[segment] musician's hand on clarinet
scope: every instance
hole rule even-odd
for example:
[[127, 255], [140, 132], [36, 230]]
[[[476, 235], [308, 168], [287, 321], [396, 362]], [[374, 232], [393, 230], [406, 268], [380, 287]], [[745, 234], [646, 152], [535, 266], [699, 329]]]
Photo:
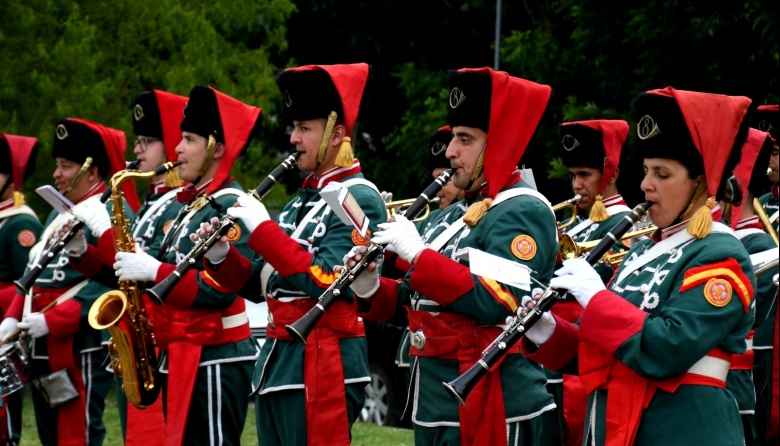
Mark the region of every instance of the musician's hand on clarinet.
[[33, 338], [38, 338], [49, 334], [49, 328], [46, 322], [45, 315], [38, 312], [34, 312], [24, 317], [22, 321], [18, 323], [18, 328], [21, 329], [27, 330], [28, 334]]
[[5, 317], [0, 324], [0, 341], [5, 341], [17, 331], [19, 322], [16, 318], [12, 317]]
[[232, 217], [237, 219], [241, 219], [250, 233], [252, 232], [263, 222], [271, 219], [270, 216], [265, 207], [260, 201], [248, 195], [238, 197], [236, 204], [227, 210], [227, 214]]
[[582, 258], [564, 260], [563, 266], [554, 273], [556, 277], [552, 278], [550, 282], [550, 287], [567, 290], [585, 309], [591, 298], [598, 292], [606, 289], [600, 276], [586, 260]]
[[73, 208], [73, 213], [76, 218], [84, 223], [96, 237], [100, 238], [106, 230], [111, 228], [111, 220], [106, 206], [98, 200], [92, 199], [83, 202]]
[[118, 252], [115, 257], [116, 261], [113, 266], [117, 277], [122, 281], [130, 281], [153, 282], [155, 281], [161, 262], [156, 259], [145, 252], [138, 246], [136, 246], [136, 252]]
[[[540, 346], [549, 340], [556, 328], [556, 321], [548, 311], [544, 311], [538, 321], [527, 330], [525, 336], [536, 345]], [[534, 306], [538, 300], [538, 296], [542, 295], [536, 294], [534, 289], [534, 299], [527, 295], [523, 296], [521, 305], [518, 309], [518, 317], [524, 317]]]
[[[213, 265], [218, 265], [227, 257], [230, 247], [227, 236], [223, 235], [204, 255]], [[202, 222], [199, 229], [194, 233], [190, 235], [190, 240], [196, 243], [209, 237], [217, 227], [220, 221], [218, 217], [212, 217], [209, 222]]]
[[[81, 257], [87, 250], [87, 243], [82, 230], [79, 230], [63, 248], [68, 255], [72, 257]], [[58, 237], [61, 238], [65, 236], [71, 229], [75, 225], [76, 221], [75, 219], [71, 219], [61, 226], [58, 232]]]
[[[366, 269], [350, 284], [350, 287], [357, 296], [363, 298], [369, 298], [376, 292], [380, 285], [379, 278], [379, 266], [381, 262], [375, 261], [370, 263]], [[367, 250], [366, 246], [354, 246], [343, 258], [344, 265], [335, 266], [334, 270], [339, 273], [343, 273], [346, 268], [353, 268], [360, 261]]]
[[395, 221], [382, 223], [378, 225], [380, 229], [372, 238], [372, 242], [383, 245], [392, 244], [398, 256], [407, 262], [411, 264], [415, 263], [420, 252], [427, 248], [417, 230], [416, 226], [412, 222], [402, 215], [396, 215]]

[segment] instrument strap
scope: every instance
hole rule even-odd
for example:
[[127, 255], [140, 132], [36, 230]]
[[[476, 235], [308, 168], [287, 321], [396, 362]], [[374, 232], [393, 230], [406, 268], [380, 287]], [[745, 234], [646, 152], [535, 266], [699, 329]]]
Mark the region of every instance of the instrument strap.
[[[506, 190], [498, 193], [488, 209], [492, 208], [497, 205], [509, 199], [520, 196], [526, 195], [535, 197], [544, 203], [550, 210], [554, 218], [554, 213], [551, 205], [547, 199], [540, 193], [534, 189], [523, 187]], [[454, 222], [444, 231], [437, 236], [427, 247], [438, 252], [442, 249], [447, 242], [466, 225], [462, 217]]]
[[[595, 223], [589, 218], [581, 222], [569, 231], [566, 232], [569, 236], [574, 237], [581, 232], [590, 226]], [[623, 212], [630, 212], [633, 210], [627, 206], [623, 205], [615, 205], [606, 208], [607, 213], [610, 217]]]
[[780, 209], [779, 211], [775, 211], [768, 219], [770, 222], [771, 223], [775, 222], [778, 218], [780, 215]]
[[[290, 238], [297, 239], [307, 225], [303, 223], [310, 220], [327, 204], [324, 199], [321, 198], [317, 203], [315, 203], [300, 222], [302, 223], [298, 225], [293, 233], [290, 234]], [[262, 295], [267, 297], [267, 288], [268, 280], [275, 270], [275, 269], [270, 263], [266, 262], [261, 270], [260, 275]], [[363, 178], [352, 178], [340, 183], [344, 186], [347, 187], [355, 185], [363, 185], [368, 187], [375, 191], [378, 195], [380, 193], [376, 186], [369, 181]]]

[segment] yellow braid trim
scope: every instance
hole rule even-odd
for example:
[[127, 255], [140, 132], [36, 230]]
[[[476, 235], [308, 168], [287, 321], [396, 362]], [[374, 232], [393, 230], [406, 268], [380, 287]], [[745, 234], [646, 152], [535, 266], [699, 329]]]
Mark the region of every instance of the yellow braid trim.
[[590, 220], [597, 223], [602, 222], [608, 219], [609, 215], [603, 203], [603, 195], [597, 195], [594, 203], [591, 208], [589, 216]]
[[14, 191], [13, 194], [14, 202], [13, 207], [20, 207], [24, 205], [26, 203], [24, 197], [22, 193], [18, 191]]
[[165, 186], [169, 188], [176, 188], [182, 186], [183, 183], [179, 176], [179, 171], [178, 166], [166, 173], [165, 178]]
[[697, 239], [702, 239], [708, 235], [711, 229], [713, 222], [711, 214], [711, 211], [714, 207], [716, 203], [715, 197], [711, 196], [707, 199], [706, 205], [698, 209], [691, 218], [687, 228], [688, 233]]
[[353, 165], [354, 157], [353, 149], [352, 149], [350, 137], [344, 137], [335, 161], [335, 165], [342, 167], [350, 167]]
[[473, 227], [478, 223], [487, 211], [492, 204], [492, 198], [489, 198], [473, 204], [469, 207], [465, 214], [463, 218], [464, 221], [468, 226]]

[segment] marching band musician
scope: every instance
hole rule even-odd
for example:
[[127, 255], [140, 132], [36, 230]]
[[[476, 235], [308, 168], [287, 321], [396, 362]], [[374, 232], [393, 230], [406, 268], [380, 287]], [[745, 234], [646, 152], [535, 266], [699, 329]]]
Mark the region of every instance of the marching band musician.
[[[732, 188], [735, 193], [742, 193], [741, 204], [731, 209], [731, 220], [726, 222], [735, 229], [735, 234], [751, 255], [777, 247], [770, 235], [765, 232], [762, 224], [754, 212], [752, 204], [755, 196], [766, 190], [769, 182], [765, 169], [773, 148], [773, 140], [769, 134], [751, 128], [741, 151], [741, 157], [733, 172], [733, 177], [738, 181]], [[742, 420], [746, 446], [755, 445], [758, 440], [755, 420], [756, 406], [756, 397], [769, 385], [767, 377], [771, 377], [771, 364], [767, 364], [770, 368], [770, 374], [755, 358], [753, 347], [755, 331], [764, 324], [775, 322], [769, 317], [777, 291], [771, 272], [756, 277], [757, 285], [755, 289], [755, 322], [746, 340], [748, 348], [744, 354], [733, 356], [727, 381], [727, 388], [736, 398]]]
[[[592, 120], [562, 123], [559, 128], [558, 139], [561, 144], [561, 155], [564, 166], [568, 169], [573, 193], [582, 199], [576, 204], [577, 214], [575, 222], [563, 230], [577, 243], [602, 239], [614, 225], [626, 216], [631, 210], [618, 192], [617, 183], [621, 153], [627, 142], [629, 131], [628, 122], [621, 120]], [[556, 399], [560, 434], [553, 437], [566, 445], [581, 445], [586, 397], [578, 377], [545, 369], [548, 376], [548, 389]], [[577, 322], [583, 309], [575, 299], [569, 298], [553, 307], [552, 311], [569, 322]], [[605, 284], [610, 280], [614, 272], [614, 267], [606, 264], [596, 268]], [[616, 243], [613, 251], [628, 249], [621, 243]]]
[[752, 125], [750, 126], [769, 133], [774, 140], [774, 148], [771, 155], [768, 167], [772, 171], [768, 175], [772, 184], [770, 192], [760, 196], [759, 200], [763, 207], [765, 213], [768, 217], [774, 228], [776, 233], [780, 234], [780, 218], [778, 218], [779, 213], [780, 195], [779, 189], [780, 168], [778, 165], [778, 143], [780, 140], [780, 106], [776, 105], [760, 105], [753, 114]]
[[577, 326], [547, 312], [527, 332], [521, 344], [528, 356], [554, 369], [578, 372], [589, 395], [584, 439], [587, 444], [651, 445], [666, 444], [744, 444], [742, 428], [733, 395], [724, 388], [731, 356], [746, 351], [745, 339], [753, 322], [754, 306], [752, 300], [755, 278], [747, 252], [728, 226], [713, 221], [712, 214], [721, 211], [715, 198], [721, 194], [721, 177], [733, 147], [739, 150], [747, 132], [745, 119], [751, 100], [746, 98], [677, 90], [670, 87], [641, 94], [634, 102], [637, 118], [637, 150], [643, 158], [646, 175], [642, 183], [653, 223], [659, 228], [650, 238], [634, 245], [606, 290], [598, 273], [582, 258], [566, 260], [549, 287], [571, 292], [585, 309]]
[[[166, 434], [164, 444], [168, 446], [214, 444], [239, 445], [248, 410], [248, 395], [253, 367], [260, 348], [250, 332], [243, 298], [225, 291], [202, 270], [202, 262], [197, 262], [164, 298], [165, 306], [154, 310], [153, 330], [160, 350], [160, 372], [167, 376], [163, 380]], [[165, 231], [161, 248], [149, 250], [154, 256], [139, 250], [134, 253], [117, 252], [114, 267], [119, 280], [159, 283], [169, 276], [194, 245], [189, 236], [205, 222], [218, 217], [246, 193], [230, 175], [230, 171], [240, 154], [247, 149], [260, 123], [261, 109], [243, 103], [210, 87], [196, 86], [190, 92], [180, 125], [182, 139], [176, 148], [180, 180], [191, 184], [178, 191], [177, 198], [181, 206], [165, 214]], [[240, 252], [251, 255], [247, 245], [248, 233], [244, 224], [236, 223], [226, 235]]]
[[[426, 232], [427, 239], [421, 238], [413, 224], [401, 215], [394, 222], [382, 224], [372, 241], [382, 244], [391, 243], [399, 256], [414, 266], [401, 281], [380, 278], [373, 264], [350, 285], [360, 298], [356, 304], [365, 318], [382, 321], [392, 316], [400, 305], [406, 305], [412, 334], [412, 382], [408, 391], [416, 445], [468, 444], [473, 445], [539, 444], [542, 433], [541, 413], [555, 409], [552, 397], [545, 389], [545, 374], [539, 365], [526, 359], [514, 348], [497, 369], [490, 371], [474, 389], [463, 408], [456, 403], [441, 384], [458, 376], [463, 367], [473, 364], [517, 308], [523, 295], [531, 292], [498, 282], [494, 277], [472, 273], [466, 259], [459, 260], [460, 251], [466, 248], [478, 249], [503, 261], [520, 262], [537, 272], [540, 281], [551, 278], [557, 255], [557, 231], [550, 203], [522, 179], [517, 166], [546, 107], [551, 93], [550, 87], [486, 68], [450, 70], [448, 121], [454, 135], [445, 152], [455, 171], [452, 181], [456, 187], [465, 191], [463, 202], [443, 209], [436, 223], [438, 230]], [[347, 267], [352, 267], [363, 251], [357, 246], [345, 257]]]
[[[136, 168], [141, 172], [149, 172], [168, 160], [176, 162], [177, 156], [175, 149], [181, 139], [180, 123], [187, 97], [181, 96], [158, 90], [151, 90], [137, 94], [132, 108], [134, 141], [134, 151], [140, 164]], [[133, 219], [130, 229], [136, 246], [156, 257], [161, 243], [166, 212], [175, 216], [180, 206], [176, 198], [181, 186], [177, 168], [165, 174], [152, 178], [145, 201]], [[150, 407], [140, 410], [128, 403], [122, 388], [122, 377], [115, 376], [116, 384], [115, 388], [121, 428], [127, 446], [138, 445], [150, 446], [157, 443], [161, 444], [164, 434], [164, 423], [161, 397]], [[96, 246], [88, 245], [81, 234], [77, 234], [64, 248], [69, 252], [71, 264], [90, 279], [97, 280], [113, 288], [117, 288], [117, 280], [113, 268], [115, 253], [116, 228], [111, 228], [101, 236]], [[156, 306], [146, 300], [146, 312], [152, 321]], [[69, 228], [69, 224], [60, 229], [60, 235]], [[113, 224], [109, 221], [98, 223], [103, 226]], [[158, 334], [162, 327], [153, 327]]]
[[[1, 326], [2, 336], [6, 337], [17, 328], [26, 330], [32, 339], [30, 375], [40, 377], [42, 382], [61, 383], [69, 391], [57, 394], [44, 384], [33, 385], [32, 394], [39, 439], [43, 445], [101, 445], [106, 432], [102, 422], [105, 398], [112, 384], [112, 374], [105, 370], [106, 347], [101, 345], [102, 333], [89, 327], [86, 315], [94, 300], [109, 289], [104, 286], [88, 280], [69, 264], [65, 251], [53, 259], [36, 280], [26, 303], [24, 294], [17, 294]], [[75, 204], [73, 213], [86, 209], [92, 220], [112, 212], [111, 206], [100, 202], [99, 197], [107, 187], [104, 180], [125, 167], [124, 154], [126, 144], [124, 132], [81, 119], [65, 118], [57, 123], [52, 154], [56, 161], [54, 177], [58, 191]], [[48, 217], [41, 241], [32, 249], [29, 267], [37, 261], [62, 224], [71, 217], [53, 211]], [[135, 188], [126, 188], [125, 213], [132, 216], [138, 204]], [[93, 225], [95, 231], [85, 229], [85, 239], [93, 244], [108, 227]], [[30, 305], [32, 312], [22, 317], [26, 305]], [[45, 312], [40, 311], [55, 301], [55, 305]]]
[[[30, 250], [40, 237], [42, 226], [33, 210], [26, 205], [22, 191], [23, 182], [34, 172], [38, 149], [38, 142], [36, 138], [0, 133], [0, 317], [5, 317], [16, 293], [16, 289], [12, 282], [23, 275]], [[20, 441], [22, 424], [22, 405], [25, 393], [25, 387], [5, 396], [0, 407], [0, 444], [16, 444]], [[8, 337], [2, 331], [0, 325], [0, 338]]]
[[252, 262], [233, 249], [223, 243], [208, 253], [207, 270], [218, 282], [242, 287], [248, 298], [267, 301], [269, 310], [268, 337], [256, 366], [252, 388], [254, 394], [259, 442], [265, 446], [282, 445], [350, 445], [352, 425], [357, 419], [365, 401], [364, 387], [370, 380], [363, 323], [357, 317], [349, 298], [335, 302], [320, 319], [304, 344], [296, 341], [285, 331], [285, 325], [295, 322], [317, 303], [317, 299], [336, 279], [333, 267], [354, 244], [368, 244], [357, 230], [343, 224], [319, 196], [319, 192], [331, 182], [338, 181], [345, 185], [370, 220], [369, 231], [374, 234], [379, 223], [388, 219], [384, 202], [375, 186], [362, 176], [360, 163], [353, 155], [351, 140], [366, 103], [370, 66], [364, 63], [340, 65], [311, 65], [286, 69], [276, 79], [285, 99], [284, 114], [295, 126], [289, 140], [300, 154], [297, 166], [302, 172], [312, 172], [305, 180], [296, 197], [285, 206], [276, 221], [271, 220], [263, 204], [253, 198], [242, 199], [229, 213], [241, 219], [251, 232], [250, 246], [263, 257]]

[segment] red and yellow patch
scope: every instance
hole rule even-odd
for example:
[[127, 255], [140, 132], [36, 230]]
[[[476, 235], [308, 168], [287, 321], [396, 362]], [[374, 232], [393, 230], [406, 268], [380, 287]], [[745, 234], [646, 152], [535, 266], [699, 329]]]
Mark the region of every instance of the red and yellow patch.
[[[738, 262], [733, 257], [724, 261], [692, 268], [686, 271], [680, 291], [684, 292], [695, 287], [706, 283], [704, 293], [708, 301], [714, 305], [720, 307], [725, 306], [731, 298], [732, 292], [736, 292], [742, 302], [745, 313], [749, 312], [751, 302], [754, 291], [750, 280], [744, 273]], [[728, 297], [724, 303], [722, 295], [725, 290], [716, 285], [722, 282], [728, 283]], [[718, 282], [714, 282], [717, 278]]]
[[722, 307], [726, 305], [730, 302], [732, 295], [732, 288], [730, 283], [724, 279], [718, 278], [713, 278], [708, 281], [704, 287], [704, 296], [709, 303], [717, 307]]
[[169, 220], [164, 224], [163, 231], [164, 234], [167, 234], [174, 221], [172, 218], [171, 220]]
[[537, 252], [537, 246], [535, 241], [530, 235], [519, 235], [512, 240], [511, 249], [512, 254], [518, 258], [525, 261], [531, 260]]
[[239, 240], [241, 236], [241, 229], [239, 225], [237, 224], [233, 224], [228, 230], [226, 235], [229, 242], [235, 242]]
[[30, 230], [25, 229], [18, 233], [18, 241], [19, 245], [25, 248], [32, 247], [35, 243], [37, 238], [34, 233]]
[[371, 235], [371, 231], [369, 230], [366, 231], [366, 235], [364, 238], [356, 228], [352, 230], [351, 238], [354, 245], [363, 246], [367, 246], [369, 243]]

